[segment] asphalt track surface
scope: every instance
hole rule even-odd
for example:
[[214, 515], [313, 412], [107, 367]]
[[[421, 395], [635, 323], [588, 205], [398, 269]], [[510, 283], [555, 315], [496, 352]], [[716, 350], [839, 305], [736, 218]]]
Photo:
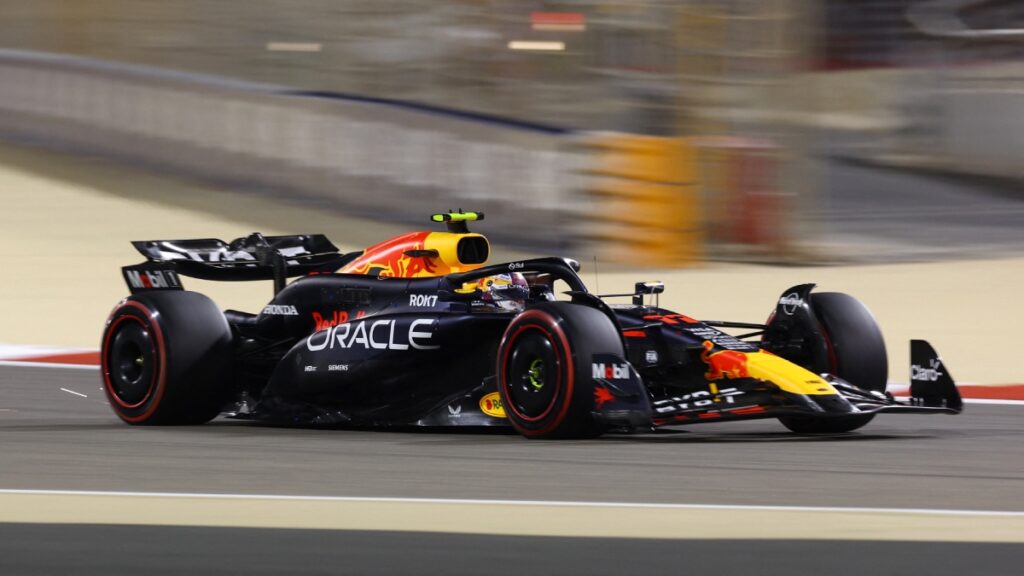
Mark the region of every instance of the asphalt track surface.
[[775, 421], [713, 424], [646, 435], [617, 435], [589, 441], [537, 442], [498, 432], [280, 429], [225, 419], [197, 427], [145, 428], [124, 426], [106, 406], [95, 370], [0, 365], [0, 574], [182, 573], [201, 567], [217, 573], [388, 574], [392, 573], [515, 574], [529, 571], [550, 574], [717, 573], [793, 574], [812, 569], [819, 574], [1019, 574], [1024, 547], [1024, 407], [971, 404], [962, 416], [882, 416], [859, 433], [822, 437], [790, 435]]
[[719, 540], [697, 541], [507, 537], [403, 533], [331, 532], [317, 531], [178, 529], [162, 527], [0, 525], [0, 568], [7, 574], [29, 574], [37, 576], [144, 574], [155, 576], [187, 574], [310, 575], [441, 574], [455, 576], [551, 575], [748, 574], [762, 576], [805, 574], [837, 576], [913, 575], [1018, 575], [1022, 553], [1020, 545], [898, 542], [794, 541]]

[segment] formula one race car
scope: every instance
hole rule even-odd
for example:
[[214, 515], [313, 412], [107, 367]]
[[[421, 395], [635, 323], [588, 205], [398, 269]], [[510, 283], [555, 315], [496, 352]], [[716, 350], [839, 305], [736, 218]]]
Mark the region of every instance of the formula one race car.
[[[486, 265], [490, 245], [484, 236], [469, 232], [467, 222], [483, 218], [482, 213], [434, 214], [433, 221], [447, 223], [448, 231], [408, 233], [359, 252], [343, 254], [323, 235], [262, 237], [259, 233], [227, 243], [213, 239], [133, 242], [148, 261], [121, 269], [132, 293], [113, 310], [102, 337], [102, 373], [109, 402], [120, 419], [132, 424], [198, 424], [222, 414], [284, 425], [386, 426], [509, 425], [530, 438], [594, 437], [607, 430], [650, 430], [658, 426], [774, 417], [798, 433], [836, 433], [858, 429], [880, 412], [958, 413], [963, 406], [957, 388], [933, 349], [924, 341], [912, 341], [911, 399], [904, 404], [886, 392], [888, 358], [881, 333], [866, 306], [844, 293], [812, 293], [813, 283], [786, 289], [766, 324], [702, 321], [656, 306], [663, 284], [638, 282], [633, 293], [599, 296], [589, 293], [573, 260], [553, 257]], [[180, 275], [213, 280], [274, 280], [275, 296], [258, 314], [220, 309], [205, 295], [183, 290]], [[611, 297], [631, 297], [629, 304], [607, 304]], [[720, 329], [747, 330], [735, 337]]]

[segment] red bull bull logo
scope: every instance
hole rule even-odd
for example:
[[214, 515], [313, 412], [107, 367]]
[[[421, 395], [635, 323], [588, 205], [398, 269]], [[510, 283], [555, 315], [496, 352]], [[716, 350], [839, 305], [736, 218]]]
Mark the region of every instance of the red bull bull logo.
[[732, 350], [722, 350], [718, 352], [710, 353], [714, 346], [712, 342], [707, 340], [703, 342], [704, 350], [701, 354], [701, 359], [708, 365], [709, 369], [704, 375], [706, 380], [711, 381], [727, 378], [731, 379], [746, 378], [750, 376], [747, 366], [747, 357], [745, 353]]
[[595, 409], [600, 409], [607, 403], [614, 400], [615, 398], [611, 391], [601, 386], [596, 386], [594, 389], [594, 405]]
[[[476, 269], [485, 263], [489, 248], [486, 240], [482, 235], [469, 233], [433, 232], [411, 232], [367, 248], [359, 257], [342, 267], [338, 272], [405, 278], [429, 277]], [[463, 257], [470, 261], [463, 262]]]
[[361, 256], [341, 269], [340, 271], [346, 273], [367, 274], [377, 270], [380, 277], [394, 277], [409, 278], [421, 276], [434, 275], [436, 266], [433, 258], [422, 256], [410, 256], [405, 253], [423, 250], [425, 241], [430, 232], [418, 232], [404, 235], [382, 243], [370, 248]]

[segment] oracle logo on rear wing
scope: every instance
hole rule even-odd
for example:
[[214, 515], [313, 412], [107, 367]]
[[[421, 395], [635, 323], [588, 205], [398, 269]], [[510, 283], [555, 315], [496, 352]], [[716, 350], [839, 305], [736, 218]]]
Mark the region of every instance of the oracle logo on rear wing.
[[122, 274], [132, 294], [142, 291], [157, 290], [184, 290], [177, 272], [169, 267], [150, 264], [141, 264], [139, 265], [122, 267]]

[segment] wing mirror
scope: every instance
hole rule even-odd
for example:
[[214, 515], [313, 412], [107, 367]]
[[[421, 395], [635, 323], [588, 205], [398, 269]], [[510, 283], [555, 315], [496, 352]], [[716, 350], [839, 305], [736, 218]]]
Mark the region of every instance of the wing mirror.
[[[651, 295], [657, 296], [664, 292], [665, 287], [663, 281], [649, 281], [645, 282], [636, 282], [634, 288], [633, 305], [644, 306], [644, 295]], [[657, 308], [659, 299], [655, 297], [655, 305]]]

